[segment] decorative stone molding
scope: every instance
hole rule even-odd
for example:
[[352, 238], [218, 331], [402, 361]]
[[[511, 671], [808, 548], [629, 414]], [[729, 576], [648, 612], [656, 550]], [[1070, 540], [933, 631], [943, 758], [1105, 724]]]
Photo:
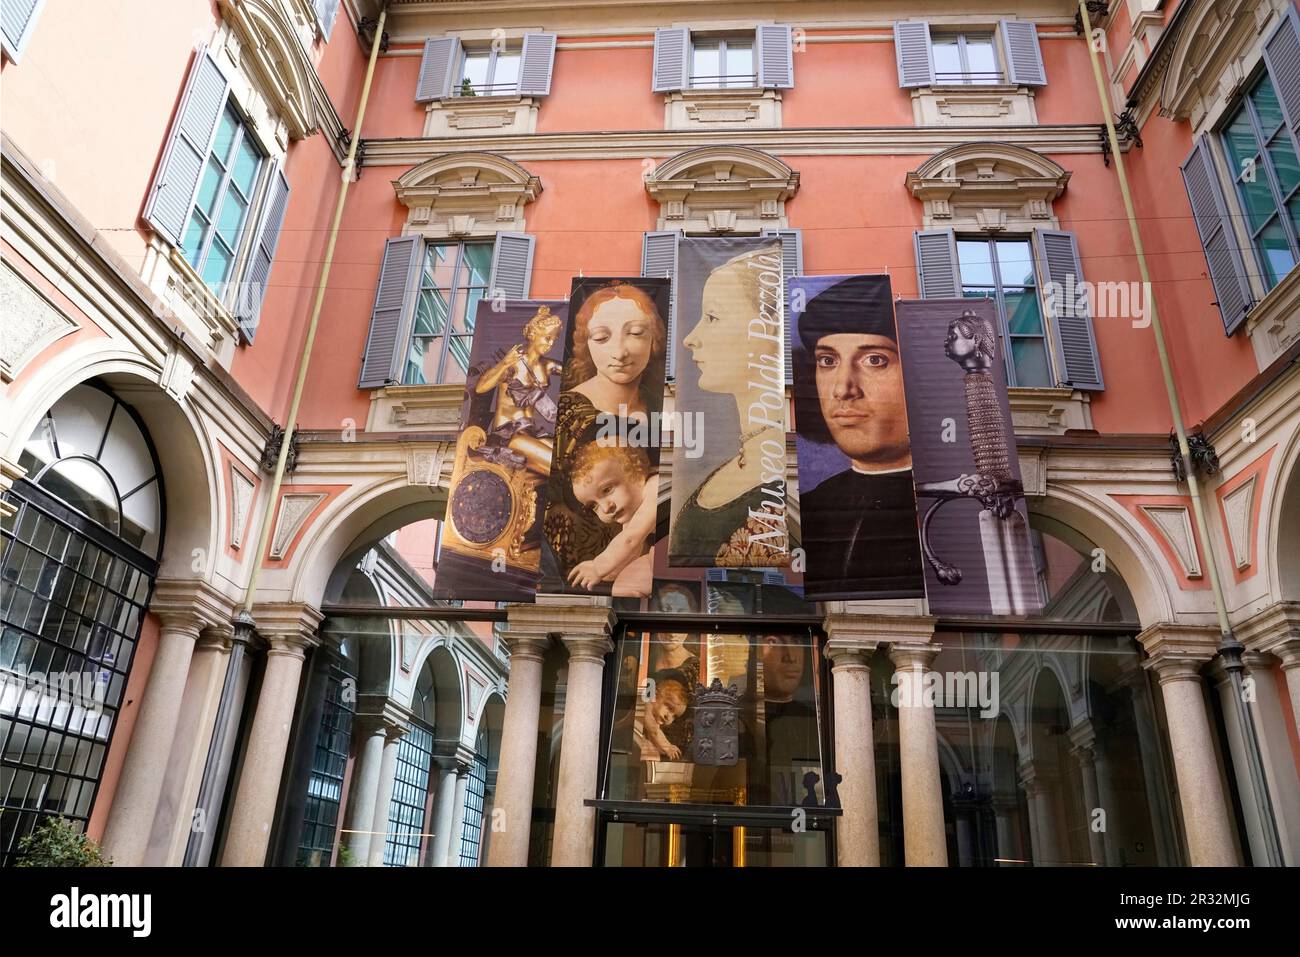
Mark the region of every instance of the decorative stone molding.
[[424, 130], [424, 137], [452, 137], [460, 135], [479, 135], [485, 133], [509, 135], [529, 135], [534, 133], [541, 100], [534, 96], [511, 95], [503, 96], [449, 97], [427, 103]]
[[299, 602], [258, 604], [253, 608], [257, 631], [270, 646], [269, 654], [303, 658], [307, 650], [318, 645], [320, 641], [317, 631], [324, 616], [320, 611], [307, 604]]
[[1165, 622], [1151, 626], [1140, 633], [1136, 639], [1149, 656], [1142, 666], [1156, 671], [1162, 684], [1170, 680], [1199, 679], [1200, 668], [1215, 656], [1220, 639], [1218, 628]]
[[665, 130], [731, 129], [741, 128], [780, 128], [782, 124], [781, 93], [777, 90], [749, 89], [701, 89], [668, 92], [665, 96]]
[[50, 344], [77, 330], [79, 326], [42, 296], [6, 263], [0, 269], [0, 315], [4, 315], [5, 331], [0, 340], [0, 382], [9, 383], [27, 363]]
[[295, 13], [276, 0], [219, 0], [223, 20], [235, 31], [227, 45], [227, 54], [240, 69], [250, 72], [282, 123], [289, 138], [300, 139], [313, 133], [320, 127], [312, 86], [313, 66], [294, 23]]
[[1052, 160], [1030, 149], [1006, 144], [967, 142], [935, 154], [906, 176], [905, 183], [912, 195], [924, 203], [924, 227], [984, 232], [1012, 231], [1025, 232], [1041, 227], [1056, 228], [1059, 224], [1052, 208], [1053, 201], [1064, 192], [1071, 174]]
[[1251, 651], [1272, 654], [1282, 659], [1284, 668], [1300, 667], [1300, 601], [1277, 601], [1240, 623], [1233, 623], [1234, 636]]
[[1031, 87], [1003, 84], [991, 85], [964, 84], [915, 88], [911, 93], [915, 123], [919, 126], [935, 127], [1002, 126], [1031, 126], [1037, 124], [1034, 93]]
[[1152, 525], [1163, 537], [1179, 561], [1182, 573], [1189, 579], [1201, 578], [1202, 571], [1189, 509], [1180, 505], [1139, 505], [1140, 511], [1149, 518]]
[[499, 231], [523, 231], [525, 227], [523, 208], [542, 192], [540, 179], [516, 163], [492, 153], [449, 153], [433, 158], [409, 170], [393, 183], [397, 198], [409, 211], [404, 234], [419, 234], [431, 239], [491, 238]]
[[269, 556], [271, 560], [279, 561], [285, 557], [290, 545], [310, 514], [326, 497], [324, 493], [290, 493], [282, 496], [270, 547]]
[[427, 450], [412, 449], [407, 452], [407, 471], [409, 485], [442, 486], [450, 481], [450, 470], [454, 457], [450, 448], [439, 447]]
[[235, 601], [207, 582], [199, 579], [160, 579], [156, 582], [149, 606], [150, 611], [161, 616], [170, 616], [180, 619], [192, 619], [191, 623], [196, 632], [209, 628], [223, 629], [229, 627], [234, 613]]
[[882, 614], [863, 614], [848, 612], [832, 612], [827, 615], [823, 626], [827, 636], [826, 648], [828, 656], [834, 657], [836, 652], [862, 652], [868, 655], [882, 644], [895, 643], [918, 645], [932, 641], [937, 619], [926, 615], [918, 615], [906, 617]]
[[1223, 513], [1226, 520], [1227, 537], [1235, 567], [1240, 570], [1252, 565], [1253, 555], [1252, 542], [1254, 527], [1252, 522], [1256, 491], [1259, 475], [1251, 475], [1247, 480], [1222, 498]]
[[[0, 497], [12, 487], [14, 482], [26, 475], [26, 471], [18, 464], [0, 456]], [[18, 507], [10, 501], [0, 498], [0, 518], [4, 518], [16, 513]]]
[[788, 227], [785, 204], [799, 189], [799, 174], [779, 159], [759, 150], [742, 147], [703, 147], [679, 154], [658, 164], [645, 180], [646, 189], [661, 206], [657, 229], [702, 233], [758, 232], [763, 229]]
[[1177, 120], [1189, 120], [1194, 135], [1213, 126], [1224, 110], [1239, 94], [1245, 81], [1260, 61], [1262, 42], [1289, 4], [1289, 0], [1204, 0], [1192, 9], [1180, 28], [1163, 75], [1160, 93], [1161, 115]]
[[[1267, 367], [1300, 338], [1300, 269], [1293, 269], [1247, 313], [1245, 329], [1255, 353], [1258, 367], [1261, 371]], [[1248, 248], [1244, 254], [1250, 262], [1250, 254]]]
[[229, 545], [235, 549], [241, 549], [254, 490], [254, 483], [232, 460], [228, 465], [229, 471], [231, 500], [230, 504], [231, 514], [229, 534]]
[[458, 430], [465, 390], [463, 384], [389, 386], [371, 392], [371, 403], [367, 421], [367, 431], [454, 431]]
[[1082, 430], [1092, 430], [1089, 393], [1067, 388], [1041, 388], [1013, 387], [1008, 390], [1014, 430], [1018, 435], [1060, 435], [1071, 429]]

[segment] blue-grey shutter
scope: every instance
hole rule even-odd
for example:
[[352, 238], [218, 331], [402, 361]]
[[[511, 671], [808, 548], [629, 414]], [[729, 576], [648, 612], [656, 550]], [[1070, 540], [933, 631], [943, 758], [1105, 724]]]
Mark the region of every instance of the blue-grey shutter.
[[456, 37], [434, 37], [426, 40], [423, 50], [415, 98], [417, 102], [426, 102], [450, 96], [455, 86], [452, 75], [461, 62], [460, 40]]
[[792, 381], [792, 347], [791, 338], [792, 320], [790, 298], [790, 283], [792, 278], [803, 274], [802, 251], [802, 230], [796, 229], [764, 229], [762, 235], [779, 237], [782, 244], [782, 264], [784, 295], [785, 334], [785, 374], [787, 383]]
[[1032, 21], [1014, 20], [1001, 20], [999, 26], [1006, 63], [1008, 82], [1019, 85], [1046, 86], [1045, 70], [1040, 49], [1036, 26]]
[[793, 67], [792, 30], [789, 25], [779, 24], [767, 24], [756, 27], [756, 33], [758, 60], [758, 85], [763, 89], [780, 88], [794, 88]]
[[174, 245], [179, 246], [218, 123], [226, 103], [229, 81], [210, 52], [204, 47], [197, 52], [144, 212], [144, 218], [165, 238]]
[[1039, 259], [1046, 272], [1046, 280], [1054, 284], [1054, 295], [1044, 297], [1044, 302], [1051, 305], [1046, 318], [1051, 326], [1065, 384], [1079, 390], [1100, 390], [1104, 387], [1088, 297], [1081, 266], [1075, 233], [1064, 231], [1040, 229], [1035, 231]]
[[241, 331], [248, 343], [253, 341], [266, 291], [289, 196], [289, 184], [282, 169], [276, 171], [269, 186], [257, 239], [254, 245], [246, 275], [240, 286], [240, 293], [236, 306], [236, 315]]
[[690, 34], [686, 28], [661, 28], [655, 32], [652, 87], [653, 92], [664, 92], [684, 89], [687, 84], [687, 72], [689, 61]]
[[519, 92], [525, 95], [545, 95], [550, 93], [557, 36], [555, 34], [543, 33], [529, 33], [524, 36], [521, 57]]
[[503, 295], [507, 300], [528, 299], [535, 242], [535, 237], [524, 233], [499, 232], [496, 237], [491, 266], [488, 295], [493, 298]]
[[961, 291], [955, 237], [951, 229], [934, 230], [923, 230], [915, 232], [915, 245], [918, 274], [918, 287], [920, 298], [957, 298], [962, 295]]
[[899, 83], [900, 88], [930, 86], [934, 84], [934, 65], [929, 26], [927, 21], [896, 21], [893, 25]]
[[1197, 140], [1191, 153], [1181, 168], [1182, 175], [1226, 334], [1231, 335], [1244, 319], [1253, 299], [1244, 259], [1231, 221], [1226, 199], [1212, 156], [1209, 136], [1203, 135]]
[[1280, 22], [1266, 41], [1263, 48], [1264, 59], [1276, 93], [1293, 136], [1300, 139], [1300, 16], [1293, 5], [1289, 4]]
[[679, 230], [665, 231], [651, 231], [643, 233], [643, 246], [641, 276], [649, 278], [666, 278], [670, 279], [669, 300], [669, 314], [667, 318], [667, 377], [675, 376], [676, 332], [676, 286]]
[[0, 5], [0, 33], [3, 39], [3, 50], [11, 61], [17, 62], [31, 36], [43, 0], [1, 0]]
[[421, 262], [424, 245], [423, 236], [414, 235], [390, 238], [386, 242], [358, 387], [364, 389], [376, 388], [399, 381], [413, 315], [417, 283], [416, 278]]
[[328, 40], [337, 16], [340, 0], [313, 0], [313, 8], [319, 25], [322, 38]]

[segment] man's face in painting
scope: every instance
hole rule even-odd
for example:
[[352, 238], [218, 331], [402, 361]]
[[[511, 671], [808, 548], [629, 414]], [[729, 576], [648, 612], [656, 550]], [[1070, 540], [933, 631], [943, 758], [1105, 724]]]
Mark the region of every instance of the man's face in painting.
[[815, 379], [822, 414], [834, 443], [862, 470], [870, 472], [910, 467], [911, 463], [902, 375], [897, 344], [892, 338], [875, 334], [837, 333], [818, 338], [814, 355]]

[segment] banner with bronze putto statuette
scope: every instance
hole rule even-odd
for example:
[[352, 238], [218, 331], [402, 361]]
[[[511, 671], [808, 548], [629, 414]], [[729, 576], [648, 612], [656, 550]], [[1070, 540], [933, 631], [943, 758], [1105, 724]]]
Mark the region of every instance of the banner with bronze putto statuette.
[[756, 237], [683, 238], [679, 241], [676, 298], [676, 421], [698, 441], [674, 447], [668, 565], [704, 567], [786, 567], [791, 563], [786, 480], [785, 320], [781, 241]]
[[540, 573], [541, 523], [554, 452], [558, 400], [561, 383], [561, 350], [567, 325], [568, 305], [565, 301], [482, 301], [478, 304], [459, 434], [457, 440], [434, 594], [436, 598], [496, 601], [534, 601]]

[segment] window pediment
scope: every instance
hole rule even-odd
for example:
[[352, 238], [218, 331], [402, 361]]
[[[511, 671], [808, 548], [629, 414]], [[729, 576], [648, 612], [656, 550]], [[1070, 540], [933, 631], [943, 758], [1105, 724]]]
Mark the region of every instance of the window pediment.
[[966, 228], [984, 232], [1019, 231], [1057, 224], [1051, 204], [1066, 188], [1071, 173], [1047, 157], [1026, 148], [1000, 144], [963, 144], [938, 153], [907, 174], [905, 181], [910, 193], [925, 204], [925, 223], [927, 228]]
[[740, 147], [704, 147], [679, 154], [659, 164], [646, 179], [646, 189], [661, 206], [658, 229], [705, 233], [756, 232], [762, 229], [786, 227], [785, 202], [798, 191], [799, 173], [777, 158], [759, 150]]
[[320, 126], [312, 91], [312, 76], [314, 69], [305, 52], [297, 32], [281, 6], [273, 0], [220, 0], [222, 18], [234, 28], [236, 43], [230, 54], [254, 74], [260, 90], [286, 125], [289, 137], [300, 139], [313, 134]]
[[489, 236], [499, 231], [520, 231], [524, 229], [523, 208], [543, 191], [540, 179], [515, 162], [491, 153], [461, 153], [438, 156], [411, 169], [393, 182], [397, 199], [409, 209], [406, 232], [423, 234], [431, 238]]

